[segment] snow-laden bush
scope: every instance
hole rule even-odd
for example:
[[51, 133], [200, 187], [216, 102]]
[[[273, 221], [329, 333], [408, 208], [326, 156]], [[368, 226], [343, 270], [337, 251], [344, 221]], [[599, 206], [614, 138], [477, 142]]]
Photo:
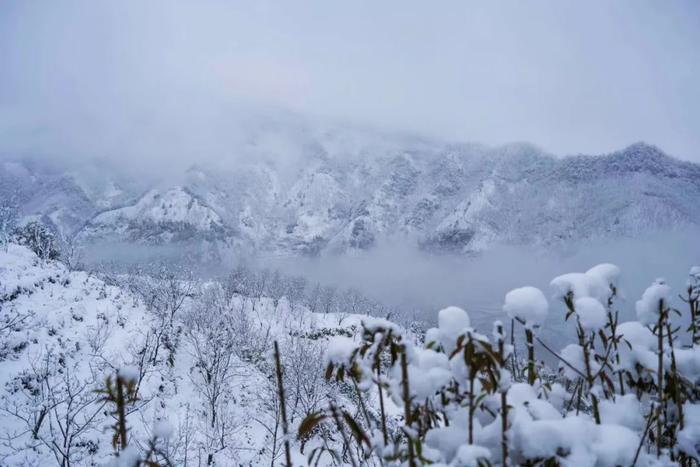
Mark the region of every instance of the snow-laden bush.
[[[309, 463], [342, 463], [354, 465], [407, 465], [470, 466], [493, 465], [563, 465], [586, 466], [698, 465], [700, 461], [700, 347], [696, 341], [700, 268], [692, 268], [688, 288], [690, 327], [671, 324], [671, 314], [686, 315], [670, 307], [671, 288], [660, 280], [652, 284], [635, 306], [639, 320], [620, 323], [616, 303], [620, 270], [612, 264], [602, 264], [584, 273], [565, 274], [552, 280], [553, 297], [565, 307], [564, 319], [575, 327], [578, 341], [556, 352], [535, 336], [536, 328], [542, 324], [550, 306], [540, 290], [530, 287], [518, 288], [506, 294], [504, 310], [511, 319], [524, 325], [530, 350], [536, 338], [559, 362], [559, 374], [555, 381], [546, 380], [534, 371], [534, 358], [531, 353], [527, 378], [516, 371], [512, 345], [507, 344], [503, 324], [496, 322], [491, 337], [472, 329], [467, 312], [453, 306], [439, 312], [438, 327], [427, 331], [424, 343], [419, 343], [390, 321], [374, 319], [364, 319], [360, 338], [335, 337], [327, 348], [327, 376], [352, 386], [368, 400], [378, 400], [380, 409], [377, 414], [362, 410], [355, 417], [350, 408], [335, 404], [306, 418], [299, 427], [300, 438], [316, 434], [323, 438], [309, 454]], [[398, 420], [399, 430], [390, 428]]]
[[57, 241], [53, 232], [43, 224], [36, 221], [32, 221], [23, 226], [19, 227], [15, 229], [13, 235], [15, 242], [27, 247], [31, 250], [43, 261], [59, 259], [60, 253]]

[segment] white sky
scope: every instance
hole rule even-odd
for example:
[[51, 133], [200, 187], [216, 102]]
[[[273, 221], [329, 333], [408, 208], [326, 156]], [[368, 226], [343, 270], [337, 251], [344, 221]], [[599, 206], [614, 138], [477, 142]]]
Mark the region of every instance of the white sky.
[[248, 106], [281, 107], [319, 118], [339, 119], [394, 129], [402, 129], [452, 140], [497, 144], [526, 140], [556, 154], [610, 152], [642, 139], [675, 156], [700, 162], [700, 2], [691, 0], [545, 1], [280, 1], [58, 1], [4, 0], [0, 2], [0, 155], [14, 156], [18, 154], [141, 158], [176, 154], [181, 158], [196, 158], [197, 152], [212, 150], [230, 128], [229, 112]]

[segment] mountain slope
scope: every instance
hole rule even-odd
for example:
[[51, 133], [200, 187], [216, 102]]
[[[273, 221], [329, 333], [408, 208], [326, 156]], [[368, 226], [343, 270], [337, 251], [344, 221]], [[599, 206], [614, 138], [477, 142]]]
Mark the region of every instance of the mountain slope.
[[[96, 243], [115, 240], [151, 244], [203, 241], [220, 246], [298, 255], [337, 254], [370, 249], [385, 241], [403, 241], [433, 252], [468, 253], [486, 250], [498, 244], [547, 245], [613, 236], [631, 237], [652, 231], [680, 228], [700, 223], [700, 166], [668, 157], [656, 147], [640, 143], [609, 155], [556, 158], [529, 144], [515, 144], [492, 148], [467, 144], [454, 144], [349, 128], [313, 128], [280, 123], [251, 130], [250, 141], [232, 162], [202, 163], [186, 172], [176, 184], [124, 183], [124, 177], [102, 178], [99, 184], [85, 182], [89, 177], [57, 172], [46, 174], [33, 167], [5, 164], [0, 176], [20, 187], [22, 215], [43, 217], [66, 231], [79, 232], [79, 239]], [[147, 191], [137, 191], [136, 186], [149, 186]]]
[[[356, 315], [314, 314], [299, 306], [292, 310], [285, 298], [277, 303], [269, 298], [218, 295], [217, 284], [160, 283], [151, 276], [113, 277], [106, 281], [82, 271], [68, 271], [61, 262], [43, 262], [27, 248], [10, 243], [7, 251], [0, 249], [0, 460], [2, 466], [77, 465], [113, 465], [112, 409], [95, 390], [105, 388], [105, 379], [119, 372], [136, 375], [138, 400], [129, 402], [127, 414], [129, 445], [146, 452], [148, 440], [156, 434], [161, 437], [158, 446], [174, 465], [183, 465], [199, 458], [206, 465], [209, 454], [214, 465], [268, 465], [281, 454], [279, 415], [274, 402], [276, 388], [268, 357], [273, 340], [278, 340], [286, 362], [304, 365], [288, 370], [289, 422], [298, 424], [303, 416], [337, 392], [324, 380], [322, 348], [329, 335], [353, 335], [363, 317]], [[171, 294], [175, 289], [187, 295], [177, 309], [163, 308], [157, 294]], [[295, 463], [302, 464], [305, 458], [294, 441]], [[305, 386], [291, 383], [293, 378], [304, 378]]]
[[103, 212], [92, 218], [80, 233], [80, 237], [87, 240], [94, 238], [127, 241], [142, 241], [155, 244], [183, 241], [196, 238], [209, 240], [224, 239], [227, 230], [218, 214], [182, 187], [175, 187], [163, 192], [156, 190], [151, 190], [131, 205]]

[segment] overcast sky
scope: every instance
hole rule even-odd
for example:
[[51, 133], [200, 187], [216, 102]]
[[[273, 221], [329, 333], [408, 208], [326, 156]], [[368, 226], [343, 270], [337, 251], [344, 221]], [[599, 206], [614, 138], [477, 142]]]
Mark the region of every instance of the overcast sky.
[[137, 158], [188, 157], [219, 149], [218, 144], [236, 123], [228, 115], [240, 108], [284, 108], [321, 119], [351, 121], [386, 128], [407, 130], [446, 139], [497, 144], [526, 140], [556, 154], [608, 152], [644, 139], [675, 156], [700, 162], [700, 2], [696, 1], [418, 1], [191, 1], [50, 1], [4, 0], [0, 2], [0, 155], [27, 154]]

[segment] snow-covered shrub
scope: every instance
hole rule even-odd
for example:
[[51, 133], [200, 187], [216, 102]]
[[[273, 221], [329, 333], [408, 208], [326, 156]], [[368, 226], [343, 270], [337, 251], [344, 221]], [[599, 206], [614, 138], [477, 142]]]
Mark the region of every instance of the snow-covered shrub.
[[57, 241], [53, 232], [43, 224], [37, 221], [33, 221], [15, 229], [13, 233], [14, 240], [18, 243], [27, 247], [35, 253], [42, 261], [59, 259], [60, 252]]
[[502, 307], [511, 319], [517, 321], [525, 326], [525, 330], [528, 353], [528, 381], [533, 384], [536, 376], [534, 348], [534, 329], [542, 325], [547, 316], [549, 308], [548, 302], [541, 290], [530, 286], [513, 289], [506, 294], [504, 307]]
[[[358, 465], [531, 465], [615, 466], [620, 465], [696, 465], [700, 460], [700, 416], [700, 346], [684, 346], [683, 329], [670, 325], [670, 288], [659, 281], [650, 287], [636, 306], [640, 320], [618, 324], [619, 267], [604, 263], [584, 273], [569, 274], [553, 279], [554, 298], [561, 300], [566, 312], [562, 317], [574, 325], [579, 340], [558, 352], [539, 342], [560, 361], [560, 375], [555, 382], [514, 372], [511, 345], [507, 345], [503, 324], [496, 322], [490, 338], [472, 328], [467, 312], [453, 306], [438, 312], [438, 327], [427, 330], [423, 344], [409, 337], [401, 327], [385, 320], [369, 319], [363, 320], [361, 337], [334, 337], [326, 352], [327, 364], [326, 377], [350, 384], [370, 400], [377, 400], [380, 410], [376, 418], [361, 410], [357, 417], [336, 402], [306, 418], [298, 428], [301, 438], [314, 434], [321, 438], [309, 455], [309, 462], [329, 461]], [[549, 305], [540, 290], [527, 287], [508, 292], [503, 311], [530, 330], [543, 323]], [[390, 421], [398, 422], [400, 430], [389, 430]], [[689, 284], [690, 300], [695, 289]]]
[[700, 345], [700, 266], [695, 266], [691, 268], [687, 285], [687, 296], [683, 299], [688, 305], [691, 319], [691, 323], [689, 328], [692, 343]]
[[0, 204], [0, 248], [6, 251], [11, 235], [15, 228], [19, 216], [18, 213], [18, 208], [14, 199], [4, 199]]

